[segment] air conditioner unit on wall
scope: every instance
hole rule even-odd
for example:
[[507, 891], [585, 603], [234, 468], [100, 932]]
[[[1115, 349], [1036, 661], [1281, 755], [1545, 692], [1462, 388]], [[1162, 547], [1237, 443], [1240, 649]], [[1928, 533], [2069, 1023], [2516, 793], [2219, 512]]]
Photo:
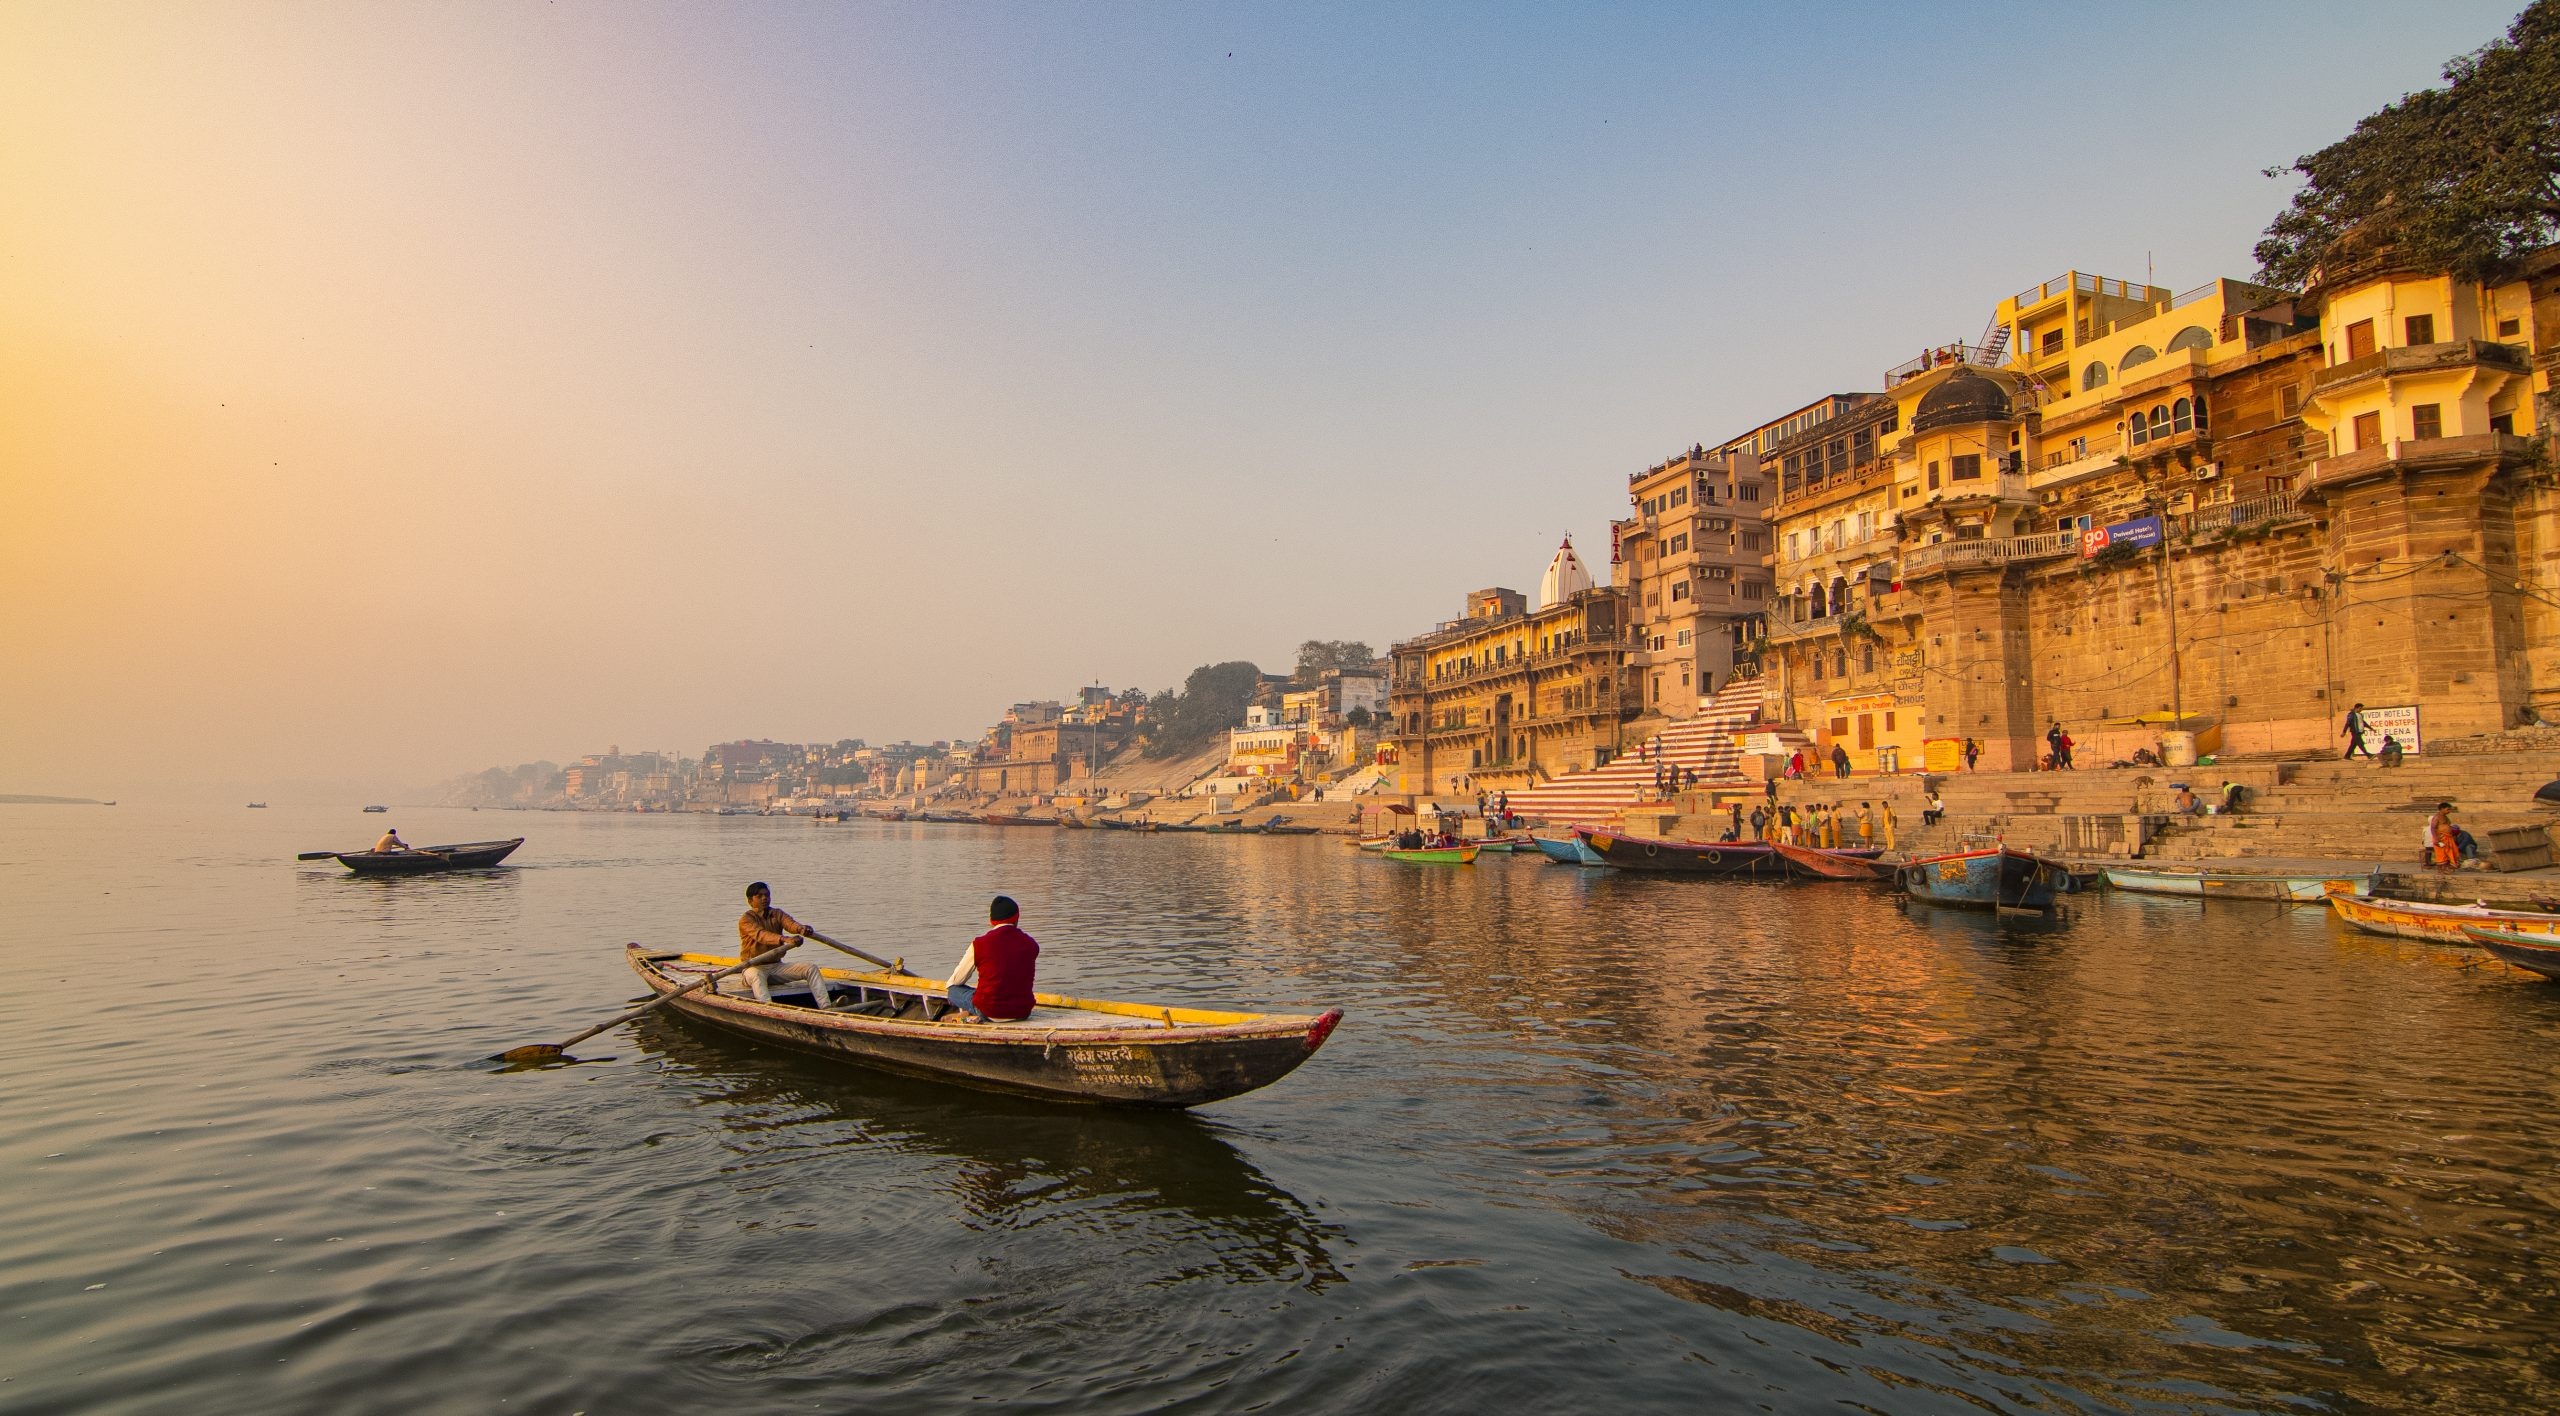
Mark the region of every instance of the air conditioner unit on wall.
[[2222, 467], [2219, 461], [2204, 464], [2198, 467], [2195, 474], [2195, 479], [2199, 481], [2207, 481], [2219, 478], [2222, 473]]

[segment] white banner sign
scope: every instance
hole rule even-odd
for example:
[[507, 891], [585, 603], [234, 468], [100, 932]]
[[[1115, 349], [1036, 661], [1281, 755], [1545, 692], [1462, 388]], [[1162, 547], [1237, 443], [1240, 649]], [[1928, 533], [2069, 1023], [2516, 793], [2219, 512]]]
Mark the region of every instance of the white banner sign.
[[2408, 755], [2419, 755], [2422, 751], [2418, 706], [2398, 706], [2394, 707], [2367, 707], [2363, 713], [2366, 728], [2365, 745], [2367, 752], [2379, 752], [2385, 735], [2395, 739], [2399, 747]]

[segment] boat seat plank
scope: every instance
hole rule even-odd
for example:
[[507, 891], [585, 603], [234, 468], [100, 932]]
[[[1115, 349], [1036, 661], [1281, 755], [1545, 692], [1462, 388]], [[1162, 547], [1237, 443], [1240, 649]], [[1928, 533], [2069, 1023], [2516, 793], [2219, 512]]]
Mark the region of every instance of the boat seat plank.
[[[1163, 1016], [1134, 1016], [1078, 1006], [1064, 1006], [1039, 1003], [1025, 1019], [991, 1020], [982, 1026], [1041, 1031], [1148, 1028], [1169, 1029], [1181, 1025]], [[938, 1009], [947, 1006], [938, 990], [882, 986], [879, 974], [854, 974], [822, 969], [839, 1001], [834, 1013], [856, 1012], [845, 1004], [844, 995], [855, 988], [868, 998], [893, 997], [900, 1002], [901, 1015], [910, 1021], [918, 1021], [906, 1000], [929, 999]], [[662, 972], [676, 976], [710, 973], [727, 964], [688, 960], [659, 963]], [[792, 986], [776, 992], [774, 1002], [788, 1006], [810, 997], [805, 987]], [[742, 979], [734, 977], [716, 985], [714, 990], [732, 996], [752, 996]], [[1192, 1021], [1191, 1026], [1211, 1026], [1215, 1024]], [[796, 1006], [813, 1006], [804, 1000]]]

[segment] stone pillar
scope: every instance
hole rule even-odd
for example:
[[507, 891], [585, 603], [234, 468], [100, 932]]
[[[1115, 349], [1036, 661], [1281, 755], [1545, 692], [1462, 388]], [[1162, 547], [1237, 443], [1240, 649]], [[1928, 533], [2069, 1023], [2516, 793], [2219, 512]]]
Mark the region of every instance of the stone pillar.
[[2510, 490], [2495, 461], [2418, 466], [2407, 460], [2342, 485], [2322, 486], [2329, 514], [2329, 564], [2338, 575], [2331, 609], [2339, 696], [2347, 703], [2420, 705], [2422, 730], [2428, 738], [2470, 735], [2513, 726], [2532, 694], [2533, 670], [2520, 594], [2517, 525]]
[[2041, 751], [2042, 724], [2035, 720], [2024, 574], [1997, 565], [1949, 570], [1933, 575], [1922, 597], [1921, 643], [1927, 667], [1925, 737], [1972, 737], [1983, 744], [1982, 770], [2022, 770], [2031, 766]]

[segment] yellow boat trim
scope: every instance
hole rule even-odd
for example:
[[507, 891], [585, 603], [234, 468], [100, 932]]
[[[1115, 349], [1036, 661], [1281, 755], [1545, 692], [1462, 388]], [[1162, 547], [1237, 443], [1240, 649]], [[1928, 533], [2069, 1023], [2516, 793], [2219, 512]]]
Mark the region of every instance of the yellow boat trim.
[[[1169, 1007], [1161, 1005], [1075, 997], [1035, 992], [1036, 1004], [1144, 1019], [1155, 1024], [1222, 1026], [1261, 1021], [1269, 1014]], [[944, 982], [907, 973], [892, 973], [884, 970], [862, 971], [821, 967], [820, 972], [830, 982], [840, 981], [918, 990], [942, 997]], [[739, 957], [686, 952], [669, 961], [723, 967], [740, 963]]]

